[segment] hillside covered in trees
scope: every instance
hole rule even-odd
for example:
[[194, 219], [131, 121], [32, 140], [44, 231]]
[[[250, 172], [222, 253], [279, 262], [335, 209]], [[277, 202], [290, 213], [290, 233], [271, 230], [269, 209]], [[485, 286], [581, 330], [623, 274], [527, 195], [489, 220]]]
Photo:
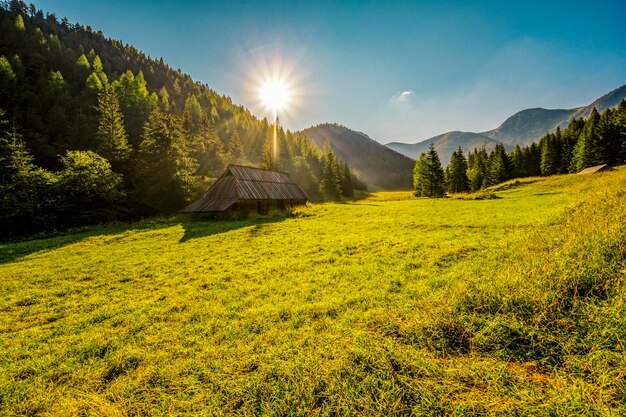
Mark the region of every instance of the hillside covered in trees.
[[415, 161], [379, 143], [363, 133], [352, 130], [344, 126], [337, 124], [326, 123], [310, 127], [301, 132], [322, 148], [324, 142], [328, 141], [333, 150], [339, 158], [344, 159], [366, 184], [375, 186], [385, 189], [408, 189], [411, 185], [411, 170]]
[[201, 194], [229, 163], [246, 164], [289, 171], [313, 198], [337, 198], [350, 195], [355, 187], [363, 188], [343, 161], [336, 158], [331, 149], [322, 150], [303, 135], [278, 129], [278, 157], [273, 162], [268, 148], [274, 129], [266, 119], [259, 120], [246, 109], [158, 59], [151, 58], [132, 46], [106, 37], [103, 33], [44, 12], [17, 0], [0, 3], [0, 209], [0, 217], [4, 236], [30, 233], [122, 218], [174, 212]]
[[453, 193], [479, 190], [515, 178], [561, 174], [579, 172], [585, 168], [602, 164], [613, 166], [626, 164], [626, 100], [622, 99], [617, 107], [605, 109], [601, 115], [594, 107], [587, 118], [574, 118], [564, 131], [559, 126], [554, 133], [547, 133], [537, 142], [521, 148], [518, 143], [511, 153], [507, 153], [502, 143], [497, 144], [489, 154], [484, 147], [470, 152], [466, 158], [460, 145], [453, 154], [444, 173], [435, 145], [431, 144], [428, 151], [421, 154], [414, 168], [414, 187], [416, 195], [427, 197], [442, 197], [446, 192]]

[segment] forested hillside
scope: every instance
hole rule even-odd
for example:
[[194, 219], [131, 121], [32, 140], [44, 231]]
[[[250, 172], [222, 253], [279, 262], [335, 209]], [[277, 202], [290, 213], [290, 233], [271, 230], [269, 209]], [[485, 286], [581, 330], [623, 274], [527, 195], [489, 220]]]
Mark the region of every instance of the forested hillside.
[[[289, 171], [312, 197], [335, 198], [352, 193], [353, 177], [345, 163], [320, 150], [302, 135], [278, 129], [278, 157], [272, 162], [269, 149], [273, 129], [266, 119], [260, 120], [247, 110], [183, 73], [123, 42], [105, 37], [103, 33], [34, 8], [16, 0], [0, 3], [0, 162], [2, 178], [0, 185], [0, 215], [5, 233], [21, 234], [125, 217], [176, 211], [203, 192], [228, 163], [250, 164]], [[323, 187], [330, 182], [342, 185], [328, 194]]]
[[366, 184], [377, 186], [384, 189], [406, 189], [410, 187], [411, 181], [411, 174], [414, 161], [395, 151], [390, 149], [370, 138], [363, 133], [352, 130], [342, 125], [326, 123], [307, 128], [301, 132], [313, 141], [321, 148], [327, 140], [338, 157], [346, 161]]

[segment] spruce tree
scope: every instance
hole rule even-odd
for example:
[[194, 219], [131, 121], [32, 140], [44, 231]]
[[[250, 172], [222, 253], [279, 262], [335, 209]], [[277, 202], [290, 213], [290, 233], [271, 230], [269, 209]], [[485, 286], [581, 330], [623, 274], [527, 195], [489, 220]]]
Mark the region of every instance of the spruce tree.
[[622, 162], [621, 153], [621, 141], [620, 132], [616, 118], [617, 109], [615, 110], [608, 108], [601, 114], [598, 125], [599, 145], [600, 162], [612, 165], [617, 165]]
[[474, 192], [487, 186], [487, 182], [489, 162], [489, 158], [487, 154], [486, 149], [483, 147], [479, 149], [475, 149], [473, 153], [470, 152], [468, 160], [468, 178], [470, 182], [470, 190]]
[[273, 142], [274, 141], [273, 130], [273, 125], [268, 125], [266, 130], [265, 137], [263, 145], [261, 158], [262, 162], [262, 168], [269, 170], [273, 170], [274, 168]]
[[432, 142], [427, 153], [422, 153], [414, 166], [414, 175], [413, 179], [414, 185], [414, 194], [419, 197], [433, 197], [437, 198], [445, 196], [445, 178], [443, 169], [438, 155]]
[[584, 126], [574, 149], [572, 164], [574, 172], [578, 172], [585, 168], [601, 163], [600, 139], [598, 126], [600, 118], [600, 116], [595, 108], [594, 108], [588, 119], [585, 121]]
[[235, 130], [232, 135], [227, 147], [228, 151], [229, 157], [232, 163], [237, 164], [245, 164], [245, 157], [243, 145], [236, 130]]
[[98, 95], [98, 105], [97, 109], [100, 114], [97, 135], [97, 144], [96, 149], [99, 155], [107, 159], [111, 164], [115, 170], [119, 169], [121, 164], [129, 158], [131, 151], [127, 138], [123, 122], [123, 118], [116, 94], [108, 87], [104, 87]]
[[91, 66], [87, 58], [84, 54], [81, 54], [77, 60], [76, 64], [80, 67], [84, 68], [84, 69], [88, 70], [92, 67]]
[[446, 187], [447, 191], [451, 193], [467, 192], [470, 188], [469, 180], [467, 175], [468, 167], [467, 161], [460, 145], [457, 150], [453, 152], [449, 165], [446, 170], [448, 174], [447, 176]]
[[143, 204], [153, 212], [168, 212], [182, 208], [190, 199], [197, 180], [196, 173], [198, 166], [196, 160], [190, 156], [180, 117], [162, 113], [156, 108], [150, 115], [145, 125], [138, 153], [139, 165], [139, 174], [136, 180], [136, 193]]
[[619, 140], [621, 143], [620, 156], [618, 159], [619, 163], [626, 164], [626, 100], [622, 99], [616, 110], [614, 118], [614, 123], [616, 124], [616, 128], [619, 133]]
[[342, 195], [351, 198], [354, 196], [354, 185], [351, 171], [347, 163], [344, 161], [341, 165], [341, 187]]
[[557, 174], [559, 170], [558, 156], [559, 152], [557, 139], [555, 135], [549, 133], [540, 139], [541, 154], [541, 160], [540, 165], [541, 171], [541, 175], [545, 176]]
[[323, 148], [323, 170], [321, 180], [319, 186], [320, 192], [325, 199], [332, 200], [337, 200], [341, 198], [341, 177], [338, 168], [336, 157], [327, 139]]
[[214, 125], [206, 118], [201, 121], [200, 127], [197, 133], [191, 136], [192, 140], [190, 147], [190, 154], [196, 160], [199, 165], [197, 174], [203, 176], [211, 176], [216, 177], [223, 171], [226, 160], [222, 142], [218, 136]]
[[510, 159], [511, 160], [512, 178], [521, 178], [525, 176], [524, 166], [523, 153], [522, 149], [519, 144], [516, 144], [514, 150], [511, 154]]
[[508, 155], [506, 152], [503, 144], [498, 143], [492, 152], [489, 159], [489, 168], [488, 172], [487, 185], [490, 186], [498, 184], [509, 179], [511, 175], [511, 166]]
[[25, 31], [25, 24], [22, 16], [20, 15], [22, 14], [18, 14], [15, 20], [15, 28], [19, 31]]

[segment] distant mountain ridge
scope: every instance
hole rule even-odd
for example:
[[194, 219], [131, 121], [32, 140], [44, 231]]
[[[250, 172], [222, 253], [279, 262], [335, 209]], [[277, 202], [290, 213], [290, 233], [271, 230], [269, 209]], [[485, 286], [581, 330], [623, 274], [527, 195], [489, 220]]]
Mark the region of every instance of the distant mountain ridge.
[[352, 130], [342, 125], [326, 123], [315, 126], [302, 130], [301, 133], [305, 135], [321, 149], [327, 139], [333, 150], [338, 157], [346, 162], [357, 174], [360, 180], [375, 189], [407, 189], [412, 187], [412, 173], [414, 161], [398, 152], [387, 147], [372, 139], [366, 134]]
[[555, 131], [557, 127], [565, 128], [572, 118], [586, 118], [595, 106], [599, 113], [608, 108], [617, 106], [622, 99], [626, 98], [626, 84], [597, 99], [589, 105], [572, 109], [553, 109], [533, 108], [520, 111], [509, 117], [497, 128], [481, 133], [452, 131], [412, 144], [397, 142], [386, 143], [387, 147], [414, 159], [427, 149], [430, 143], [434, 144], [444, 165], [448, 164], [452, 152], [460, 145], [465, 152], [484, 145], [489, 152], [500, 141], [509, 151], [517, 144], [524, 146], [537, 141], [546, 133]]
[[453, 152], [460, 146], [467, 152], [484, 146], [487, 151], [491, 151], [498, 142], [498, 141], [482, 134], [470, 132], [453, 131], [439, 135], [418, 143], [413, 144], [409, 144], [397, 142], [386, 144], [386, 146], [413, 159], [417, 159], [421, 153], [427, 151], [431, 143], [435, 144], [435, 148], [438, 153], [443, 164], [446, 166]]

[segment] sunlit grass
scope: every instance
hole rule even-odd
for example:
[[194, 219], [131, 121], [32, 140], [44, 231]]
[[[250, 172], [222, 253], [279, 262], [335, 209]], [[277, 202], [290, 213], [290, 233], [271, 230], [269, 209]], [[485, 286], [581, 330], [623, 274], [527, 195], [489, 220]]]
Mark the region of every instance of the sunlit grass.
[[626, 326], [622, 287], [625, 267], [626, 171], [596, 175], [537, 178], [492, 190], [498, 198], [489, 200], [417, 199], [408, 192], [380, 193], [346, 204], [315, 204], [296, 210], [296, 217], [265, 217], [236, 221], [165, 220], [113, 226], [49, 239], [0, 245], [0, 414], [97, 415], [169, 415], [174, 414], [237, 415], [355, 415], [521, 414], [534, 415], [624, 414]]

